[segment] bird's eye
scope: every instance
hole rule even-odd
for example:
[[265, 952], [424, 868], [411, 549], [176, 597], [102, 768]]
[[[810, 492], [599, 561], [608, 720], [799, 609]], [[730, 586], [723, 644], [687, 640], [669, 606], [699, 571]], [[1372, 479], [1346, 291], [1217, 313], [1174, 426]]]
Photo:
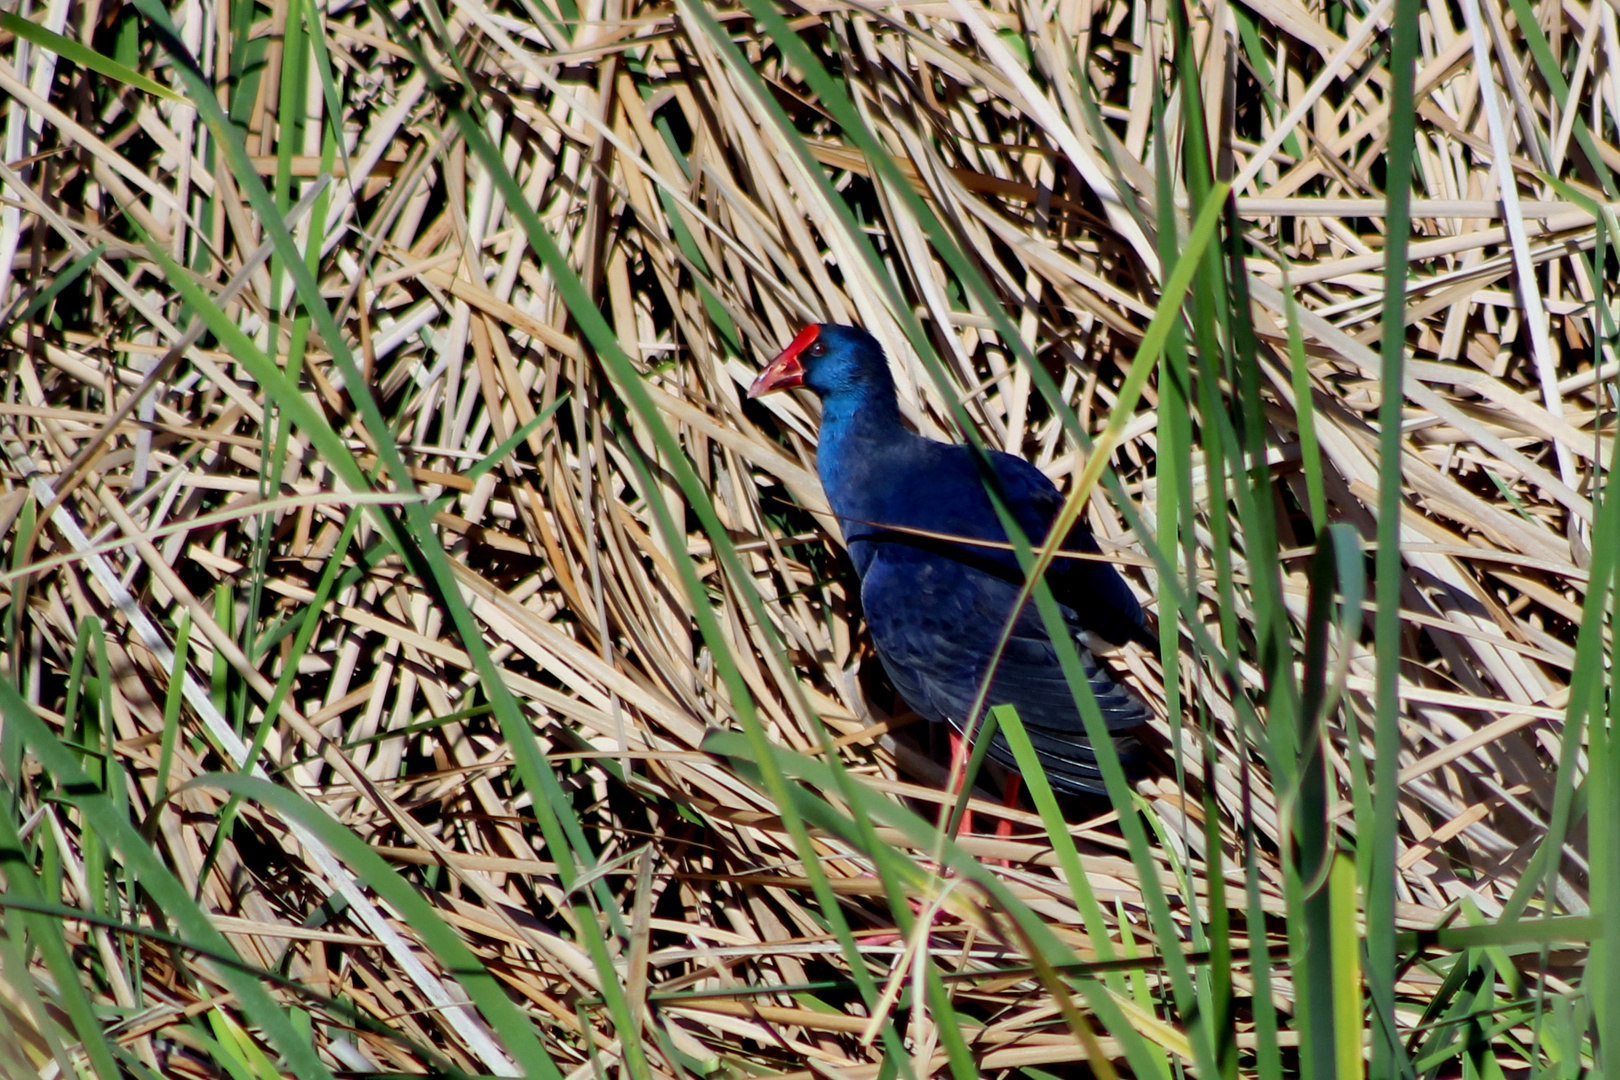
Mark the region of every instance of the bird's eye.
[[818, 341], [810, 346], [808, 350], [808, 354], [813, 357], [820, 357], [826, 354], [827, 348], [825, 343]]

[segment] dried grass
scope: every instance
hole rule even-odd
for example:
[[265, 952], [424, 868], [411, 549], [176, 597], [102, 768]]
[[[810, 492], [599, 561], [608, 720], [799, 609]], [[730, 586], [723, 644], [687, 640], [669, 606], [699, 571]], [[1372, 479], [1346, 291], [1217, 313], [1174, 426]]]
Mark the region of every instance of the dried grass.
[[[292, 202], [322, 170], [323, 123], [349, 133], [320, 213], [299, 212], [299, 244], [320, 224], [319, 280], [392, 428], [368, 431], [324, 342], [295, 313], [291, 280], [197, 114], [4, 37], [0, 304], [8, 305], [0, 530], [9, 676], [70, 741], [108, 739], [116, 797], [241, 957], [363, 1017], [352, 1030], [318, 1007], [317, 1044], [329, 1063], [360, 1070], [505, 1072], [510, 1059], [415, 930], [317, 837], [250, 799], [224, 831], [220, 789], [184, 785], [262, 745], [254, 767], [319, 806], [404, 872], [532, 1017], [563, 1074], [615, 1069], [627, 1053], [558, 873], [465, 646], [423, 580], [396, 556], [368, 560], [380, 536], [309, 440], [218, 337], [201, 338], [136, 229], [179, 258], [263, 350], [300, 359], [306, 396], [367, 470], [392, 438], [421, 486], [466, 598], [594, 845], [615, 911], [606, 939], [654, 1076], [721, 1061], [796, 1075], [876, 1076], [880, 1054], [777, 806], [700, 745], [735, 717], [676, 567], [690, 557], [768, 731], [781, 745], [814, 754], [825, 723], [851, 771], [888, 796], [935, 808], [939, 768], [851, 674], [867, 652], [813, 470], [813, 405], [784, 395], [745, 407], [740, 391], [758, 365], [808, 317], [862, 323], [891, 351], [906, 413], [923, 432], [951, 432], [951, 411], [809, 171], [830, 175], [928, 332], [985, 442], [1032, 456], [1063, 484], [1079, 454], [978, 301], [957, 291], [911, 210], [743, 11], [713, 12], [814, 152], [802, 159], [687, 4], [591, 4], [574, 26], [547, 5], [451, 4], [443, 37], [420, 11], [335, 4], [320, 16], [343, 115], [328, 118], [318, 73], [281, 55], [300, 7], [182, 7], [182, 36], [223, 89], [259, 172]], [[1429, 929], [1465, 906], [1497, 915], [1547, 830], [1593, 522], [1590, 495], [1615, 434], [1612, 251], [1590, 261], [1600, 228], [1570, 189], [1601, 202], [1614, 148], [1620, 45], [1612, 5], [1542, 4], [1534, 11], [1556, 54], [1579, 57], [1562, 99], [1527, 48], [1519, 7], [1486, 0], [1471, 28], [1445, 4], [1426, 8], [1407, 310], [1401, 788], [1397, 923]], [[1169, 44], [1159, 4], [1061, 2], [1040, 10], [959, 1], [905, 5], [802, 4], [792, 26], [837, 66], [871, 130], [992, 283], [1024, 344], [1047, 364], [1084, 425], [1100, 429], [1158, 298], [1153, 93]], [[1291, 296], [1306, 352], [1328, 514], [1374, 538], [1387, 64], [1375, 18], [1263, 0], [1192, 12], [1211, 123], [1250, 234], [1268, 416], [1291, 611], [1303, 623], [1309, 507], [1286, 351]], [[769, 626], [755, 620], [645, 427], [622, 403], [496, 186], [430, 91], [418, 62], [490, 106], [489, 132], [664, 411], [765, 603]], [[83, 917], [61, 927], [122, 1052], [163, 1075], [218, 1075], [221, 1052], [193, 1017], [230, 1011], [214, 969]], [[995, 935], [946, 918], [927, 945], [952, 984], [980, 1070], [1052, 1066], [1087, 1056], [1036, 982], [971, 974], [1020, 961]], [[1266, 911], [1284, 912], [1274, 795], [1237, 726], [1229, 688], [1188, 650], [1182, 692], [1209, 714], [1226, 895], [1242, 903], [1244, 821], [1271, 843], [1258, 868]], [[23, 841], [53, 840], [62, 903], [130, 924], [154, 913], [106, 907], [107, 851], [11, 743], [2, 766]], [[1011, 810], [1016, 837], [963, 839], [1082, 956], [1094, 955], [1036, 815]], [[1156, 890], [1208, 897], [1203, 811], [1166, 778], [1139, 787], [1161, 842]], [[904, 946], [863, 855], [819, 832], [818, 850], [880, 984]], [[1138, 876], [1107, 813], [1072, 830], [1115, 937], [1149, 948]], [[1373, 651], [1354, 646], [1331, 748], [1341, 824], [1352, 828], [1353, 759], [1371, 751]], [[0, 982], [16, 1067], [48, 1073], [59, 1056], [30, 999], [51, 981], [38, 957]], [[1157, 398], [1153, 388], [1114, 465], [1147, 522], [1156, 519]], [[129, 10], [55, 2], [42, 23], [111, 54]], [[1087, 516], [1150, 608], [1158, 588], [1115, 505], [1094, 499]], [[904, 1029], [923, 1075], [945, 1062], [930, 1012], [914, 1007]], [[1159, 658], [1132, 651], [1113, 660], [1152, 703], [1165, 701]], [[1570, 911], [1585, 905], [1583, 838], [1572, 834], [1558, 890]], [[1416, 967], [1398, 983], [1402, 1021], [1414, 1021], [1440, 981]], [[655, 506], [690, 528], [682, 551], [662, 539]], [[105, 661], [75, 644], [87, 619], [105, 628]], [[304, 625], [335, 550], [344, 576]], [[1211, 576], [1200, 583], [1208, 636], [1221, 637]], [[275, 715], [265, 714], [297, 642], [303, 652]], [[141, 62], [172, 77], [143, 20]], [[474, 480], [469, 468], [521, 431], [517, 446]], [[1144, 1011], [1132, 1023], [1167, 1050], [1176, 1044]], [[923, 860], [929, 850], [887, 828], [881, 837]], [[180, 682], [171, 644], [190, 618]], [[1082, 119], [1094, 92], [1108, 135]]]

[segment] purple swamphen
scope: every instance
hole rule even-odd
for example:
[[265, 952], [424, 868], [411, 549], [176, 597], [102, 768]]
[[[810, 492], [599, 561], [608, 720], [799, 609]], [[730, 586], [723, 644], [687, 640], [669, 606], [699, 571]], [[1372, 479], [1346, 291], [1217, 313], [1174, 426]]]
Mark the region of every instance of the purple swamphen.
[[[809, 389], [823, 401], [817, 466], [831, 509], [839, 520], [861, 585], [861, 599], [874, 646], [903, 700], [922, 717], [960, 729], [970, 711], [1023, 579], [1015, 554], [1005, 546], [1009, 539], [986, 489], [991, 484], [1031, 545], [1043, 544], [1063, 501], [1052, 481], [1028, 461], [991, 449], [978, 460], [970, 447], [936, 441], [912, 432], [902, 423], [893, 380], [880, 344], [863, 329], [825, 323], [806, 327], [751, 385], [749, 398], [797, 386]], [[1106, 791], [1077, 705], [1033, 601], [1021, 613], [992, 680], [986, 705], [1014, 704], [1055, 789], [1072, 794]], [[1057, 557], [1047, 575], [1107, 726], [1125, 760], [1134, 760], [1139, 745], [1126, 732], [1151, 718], [1142, 700], [1115, 680], [1086, 644], [1088, 632], [1116, 645], [1146, 637], [1141, 607], [1116, 568], [1104, 562]], [[1087, 526], [1076, 523], [1062, 549], [1091, 555], [1101, 552]], [[1010, 748], [998, 731], [987, 754], [1002, 766], [1017, 769]]]

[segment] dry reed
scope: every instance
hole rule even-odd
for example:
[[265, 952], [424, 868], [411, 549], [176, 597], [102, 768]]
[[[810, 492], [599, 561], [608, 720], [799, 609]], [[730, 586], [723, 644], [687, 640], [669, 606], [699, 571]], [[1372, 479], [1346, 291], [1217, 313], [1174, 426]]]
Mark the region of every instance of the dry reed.
[[[890, 350], [908, 418], [929, 434], [953, 431], [952, 409], [907, 342], [894, 295], [920, 316], [978, 434], [1068, 480], [1081, 456], [980, 301], [957, 288], [913, 209], [746, 12], [667, 3], [449, 4], [437, 26], [427, 7], [275, 2], [175, 8], [176, 30], [230, 110], [258, 176], [276, 195], [390, 428], [369, 430], [245, 189], [197, 112], [4, 34], [0, 46], [5, 141], [0, 247], [6, 390], [0, 403], [0, 604], [9, 677], [66, 740], [111, 750], [104, 782], [241, 958], [353, 1013], [272, 988], [315, 1013], [316, 1044], [330, 1066], [363, 1071], [507, 1071], [511, 1060], [409, 922], [315, 836], [251, 798], [222, 826], [227, 793], [187, 780], [234, 766], [257, 738], [262, 773], [320, 807], [406, 875], [528, 1014], [563, 1075], [615, 1069], [628, 1053], [559, 875], [467, 647], [414, 564], [389, 551], [364, 505], [426, 498], [461, 591], [597, 854], [611, 960], [653, 1076], [742, 1062], [783, 1075], [873, 1077], [881, 1054], [776, 805], [701, 743], [736, 718], [678, 567], [688, 559], [772, 740], [814, 754], [825, 724], [850, 770], [877, 791], [934, 812], [939, 768], [874, 688], [851, 588], [813, 472], [813, 403], [785, 395], [745, 405], [746, 380], [808, 318], [862, 323]], [[1408, 307], [1398, 926], [1430, 929], [1465, 909], [1498, 915], [1548, 828], [1593, 526], [1591, 495], [1614, 437], [1613, 251], [1602, 252], [1620, 83], [1620, 39], [1613, 5], [1467, 3], [1424, 8]], [[1175, 58], [1162, 4], [1063, 0], [1039, 9], [955, 0], [950, 3], [796, 5], [790, 24], [835, 71], [875, 137], [989, 280], [1017, 332], [1091, 431], [1105, 422], [1161, 288], [1154, 90]], [[1302, 333], [1327, 515], [1374, 537], [1388, 61], [1379, 39], [1389, 11], [1259, 0], [1190, 11], [1206, 110], [1249, 242], [1289, 611], [1304, 622], [1311, 501], [1287, 354], [1290, 319]], [[108, 906], [108, 850], [13, 740], [1, 765], [23, 842], [50, 845], [60, 903], [102, 916], [59, 920], [119, 1052], [162, 1075], [220, 1075], [222, 1055], [254, 1061], [213, 966], [117, 928], [157, 914]], [[1168, 776], [1139, 785], [1159, 841], [1156, 889], [1178, 896], [1189, 949], [1212, 870], [1242, 903], [1242, 823], [1258, 827], [1263, 908], [1285, 911], [1275, 795], [1242, 735], [1230, 687], [1188, 648], [1178, 677], [1208, 719], [1222, 858], [1211, 867], [1202, 814]], [[487, 106], [483, 124], [679, 439], [751, 581], [732, 580], [643, 419], [626, 407], [484, 164], [447, 117], [458, 93]], [[952, 986], [980, 1070], [1049, 1068], [1086, 1057], [1048, 993], [1025, 976], [974, 977], [1020, 958], [1000, 935], [945, 915], [926, 946]], [[359, 496], [217, 332], [205, 336], [146, 241], [173, 256], [258, 347], [278, 360], [364, 471], [380, 472], [379, 443], [396, 442], [422, 494]], [[1085, 957], [1094, 954], [1036, 815], [1012, 810], [1017, 836], [962, 841]], [[148, 18], [104, 4], [54, 2], [26, 17], [186, 91]], [[1151, 949], [1138, 872], [1104, 813], [1073, 826], [1087, 876], [1121, 946]], [[818, 831], [818, 853], [880, 983], [904, 947], [864, 855]], [[1371, 640], [1346, 643], [1345, 703], [1328, 741], [1339, 824], [1353, 829], [1353, 769], [1371, 744]], [[0, 979], [0, 1007], [19, 1041], [0, 1066], [44, 1074], [68, 1058], [33, 1003], [56, 992], [40, 955]], [[1154, 385], [1113, 464], [1145, 522], [1155, 522], [1158, 398]], [[1112, 501], [1095, 498], [1086, 515], [1153, 612], [1157, 576]], [[1111, 660], [1155, 704], [1170, 740], [1160, 659], [1133, 649]], [[930, 1011], [909, 1006], [903, 1031], [923, 1075], [946, 1061]], [[1586, 903], [1582, 833], [1570, 834], [1557, 896], [1573, 912]], [[1398, 1016], [1414, 1024], [1441, 979], [1417, 966], [1399, 979]], [[1201, 613], [1221, 635], [1208, 532], [1199, 534]], [[1518, 22], [1528, 11], [1569, 70], [1545, 70]], [[1173, 1053], [1177, 1034], [1140, 1009], [1131, 1023]], [[1205, 775], [1196, 714], [1188, 712], [1184, 766]], [[843, 226], [811, 172], [827, 176], [860, 228]], [[813, 156], [768, 117], [766, 91]], [[886, 828], [881, 837], [924, 860], [929, 850]], [[1284, 974], [1270, 988], [1286, 1014], [1295, 990]], [[671, 546], [656, 513], [688, 532]], [[328, 172], [319, 201], [292, 208]]]

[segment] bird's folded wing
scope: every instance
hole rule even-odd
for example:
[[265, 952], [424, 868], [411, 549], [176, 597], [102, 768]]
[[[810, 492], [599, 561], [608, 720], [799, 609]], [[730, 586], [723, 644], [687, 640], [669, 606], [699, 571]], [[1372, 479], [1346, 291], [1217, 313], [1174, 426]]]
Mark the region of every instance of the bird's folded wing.
[[[1016, 585], [976, 569], [905, 545], [882, 545], [872, 560], [863, 583], [862, 597], [874, 643], [900, 695], [920, 714], [960, 726], [970, 715], [1005, 621], [1017, 594]], [[1031, 606], [1021, 612], [993, 673], [986, 705], [1013, 704], [1053, 782], [1062, 791], [1101, 791], [1101, 779], [1076, 699], [1037, 611]], [[1076, 641], [1081, 667], [1110, 732], [1122, 732], [1147, 721], [1151, 715], [1139, 698], [1118, 683], [1084, 645]], [[990, 746], [991, 757], [1003, 765], [1015, 765], [1009, 747], [999, 735]], [[1081, 622], [1068, 612], [1071, 634]]]

